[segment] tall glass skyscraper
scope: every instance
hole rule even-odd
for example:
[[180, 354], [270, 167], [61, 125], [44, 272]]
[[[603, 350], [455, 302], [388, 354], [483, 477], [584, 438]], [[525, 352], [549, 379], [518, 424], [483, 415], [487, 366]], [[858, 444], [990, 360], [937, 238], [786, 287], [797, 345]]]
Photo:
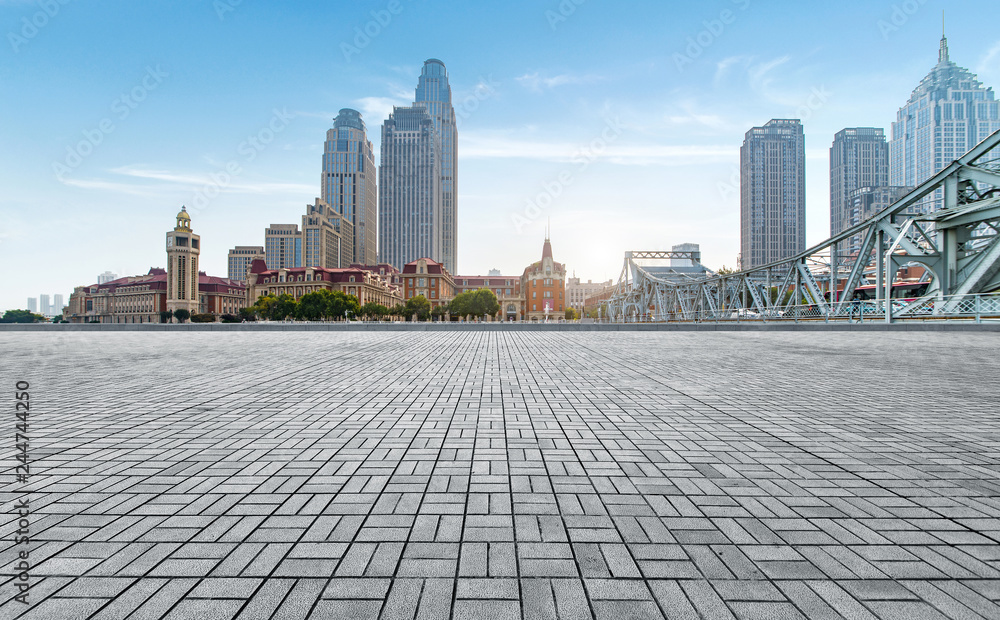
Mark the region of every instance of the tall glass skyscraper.
[[379, 236], [378, 263], [388, 263], [401, 271], [406, 263], [421, 258], [429, 258], [440, 262], [443, 235], [441, 199], [441, 140], [434, 122], [424, 105], [420, 104], [411, 107], [395, 107], [383, 125], [381, 137], [381, 164], [379, 176], [378, 217]]
[[440, 60], [430, 59], [424, 63], [416, 91], [414, 105], [410, 107], [396, 107], [383, 125], [378, 200], [379, 222], [379, 262], [386, 262], [401, 270], [406, 263], [421, 258], [430, 258], [443, 264], [450, 273], [457, 273], [457, 132], [455, 115], [446, 68]]
[[[928, 179], [994, 132], [1000, 129], [1000, 112], [992, 89], [983, 86], [974, 74], [950, 60], [947, 40], [943, 35], [940, 42], [938, 63], [912, 93], [910, 99], [897, 111], [897, 120], [892, 125], [890, 148], [890, 185], [915, 187]], [[939, 209], [944, 195], [939, 190], [919, 203], [916, 209], [926, 213]]]
[[[830, 235], [835, 235], [861, 222], [867, 216], [873, 215], [868, 210], [856, 208], [855, 193], [861, 188], [868, 188], [873, 197], [877, 188], [887, 188], [889, 180], [889, 151], [883, 128], [859, 127], [844, 129], [836, 133], [830, 151]], [[843, 261], [859, 253], [862, 240], [860, 234], [838, 244], [838, 260]], [[868, 200], [869, 206], [879, 204], [878, 201]]]
[[803, 126], [798, 119], [772, 119], [762, 127], [755, 127], [748, 131], [740, 151], [741, 169], [741, 269], [748, 269], [775, 262], [805, 250], [805, 163]]
[[342, 109], [334, 121], [333, 127], [328, 130], [324, 147], [321, 188], [321, 201], [353, 226], [353, 262], [368, 265], [376, 265], [378, 232], [376, 224], [377, 202], [377, 188], [376, 171], [372, 145], [366, 134], [366, 128], [360, 113], [352, 109]]
[[441, 240], [441, 255], [431, 257], [443, 263], [448, 271], [453, 274], [457, 273], [457, 218], [458, 214], [457, 191], [457, 130], [455, 113], [447, 71], [443, 63], [436, 59], [428, 59], [424, 64], [416, 90], [415, 105], [423, 104], [434, 123], [440, 138], [441, 146], [440, 154], [441, 220], [442, 231]]

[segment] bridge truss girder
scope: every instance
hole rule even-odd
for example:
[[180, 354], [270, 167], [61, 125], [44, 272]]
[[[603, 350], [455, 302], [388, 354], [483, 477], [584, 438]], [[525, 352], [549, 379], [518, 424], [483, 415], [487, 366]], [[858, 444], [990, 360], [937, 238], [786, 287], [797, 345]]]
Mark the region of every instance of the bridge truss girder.
[[[646, 320], [667, 321], [714, 320], [752, 315], [767, 320], [797, 310], [804, 300], [822, 318], [839, 318], [849, 314], [856, 289], [873, 275], [876, 287], [876, 301], [883, 308], [886, 321], [920, 312], [942, 316], [954, 312], [968, 296], [1000, 289], [1000, 132], [997, 132], [877, 215], [796, 255], [757, 268], [680, 282], [659, 277], [638, 262], [684, 258], [700, 264], [700, 252], [628, 252], [614, 295], [608, 301], [608, 317], [614, 321]], [[896, 309], [889, 300], [898, 268], [914, 262], [924, 267], [932, 276], [925, 296]], [[942, 189], [944, 208], [929, 214], [908, 211], [923, 198]], [[841, 263], [835, 245], [856, 235], [864, 237], [858, 256]], [[840, 280], [845, 282], [838, 299], [830, 292], [838, 290]]]

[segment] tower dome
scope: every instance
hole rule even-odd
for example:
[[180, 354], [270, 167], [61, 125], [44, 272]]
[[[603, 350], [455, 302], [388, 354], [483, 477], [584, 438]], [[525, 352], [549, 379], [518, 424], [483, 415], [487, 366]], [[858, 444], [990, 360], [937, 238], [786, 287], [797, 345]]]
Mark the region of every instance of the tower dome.
[[191, 231], [191, 219], [189, 215], [186, 211], [186, 207], [182, 206], [181, 210], [176, 217], [177, 223], [175, 230], [182, 231]]

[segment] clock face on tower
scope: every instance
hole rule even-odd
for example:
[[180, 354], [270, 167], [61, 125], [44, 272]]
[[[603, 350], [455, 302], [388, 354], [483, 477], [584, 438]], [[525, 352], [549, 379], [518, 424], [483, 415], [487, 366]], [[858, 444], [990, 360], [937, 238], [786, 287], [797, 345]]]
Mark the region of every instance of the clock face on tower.
[[172, 236], [168, 236], [166, 240], [166, 246], [167, 248], [171, 248], [173, 246], [173, 242], [174, 240]]

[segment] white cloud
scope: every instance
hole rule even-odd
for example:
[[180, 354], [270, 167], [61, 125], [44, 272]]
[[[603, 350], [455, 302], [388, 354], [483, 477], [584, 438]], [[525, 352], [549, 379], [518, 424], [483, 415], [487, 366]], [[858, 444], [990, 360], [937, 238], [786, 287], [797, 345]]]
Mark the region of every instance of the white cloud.
[[[157, 196], [166, 191], [196, 191], [210, 185], [218, 188], [218, 183], [206, 174], [150, 169], [135, 165], [116, 168], [108, 172], [136, 180], [132, 182], [120, 180], [98, 178], [80, 179], [70, 177], [61, 179], [64, 185], [90, 190], [98, 190], [142, 196]], [[315, 192], [313, 185], [258, 181], [236, 177], [219, 189], [221, 194], [250, 194], [286, 196], [292, 193], [311, 197]]]
[[524, 159], [546, 161], [556, 163], [578, 163], [582, 158], [624, 165], [686, 165], [696, 161], [726, 161], [733, 158], [738, 149], [730, 145], [676, 145], [654, 144], [628, 144], [615, 141], [604, 143], [606, 147], [599, 151], [586, 142], [581, 143], [520, 139], [507, 136], [467, 132], [460, 137], [460, 151], [465, 159]]
[[543, 76], [538, 71], [515, 78], [517, 82], [521, 84], [531, 91], [540, 92], [544, 90], [566, 85], [585, 84], [601, 81], [603, 78], [593, 75], [580, 75], [562, 74], [550, 77]]
[[354, 101], [367, 125], [371, 127], [376, 127], [386, 120], [392, 111], [394, 106], [407, 106], [412, 105], [412, 100], [396, 96], [392, 97], [365, 97]]
[[731, 124], [722, 117], [716, 114], [704, 113], [705, 106], [699, 105], [693, 100], [685, 100], [679, 102], [675, 107], [681, 113], [668, 114], [666, 118], [671, 125], [688, 126], [700, 126], [712, 129], [727, 129]]
[[980, 61], [977, 68], [977, 73], [979, 73], [981, 78], [985, 76], [996, 78], [1000, 78], [1000, 41], [997, 41], [987, 52]]

